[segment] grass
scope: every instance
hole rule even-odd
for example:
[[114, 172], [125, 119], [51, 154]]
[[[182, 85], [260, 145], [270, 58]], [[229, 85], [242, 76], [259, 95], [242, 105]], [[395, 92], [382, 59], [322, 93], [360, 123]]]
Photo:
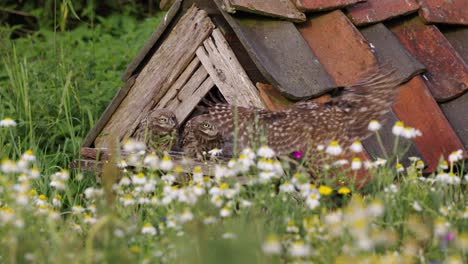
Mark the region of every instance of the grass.
[[[112, 164], [106, 165], [101, 183], [96, 183], [91, 175], [76, 174], [63, 169], [77, 156], [81, 142], [120, 86], [120, 75], [153, 30], [161, 16], [140, 21], [125, 15], [98, 18], [98, 23], [91, 26], [84, 23], [70, 31], [60, 32], [42, 29], [30, 36], [14, 40], [8, 38], [13, 28], [0, 27], [0, 33], [5, 41], [0, 48], [0, 121], [10, 116], [18, 126], [0, 127], [0, 258], [2, 263], [62, 263], [110, 263], [114, 262], [147, 263], [279, 263], [288, 262], [339, 263], [359, 262], [380, 263], [466, 263], [468, 246], [468, 200], [466, 196], [467, 176], [456, 172], [453, 161], [429, 177], [423, 177], [416, 161], [401, 172], [386, 164], [370, 169], [375, 180], [363, 190], [355, 190], [351, 183], [335, 187], [326, 174], [333, 173], [341, 177], [348, 169], [340, 168], [320, 173], [321, 182], [311, 185], [309, 175], [299, 167], [294, 170], [287, 165], [249, 151], [232, 161], [229, 167], [218, 166], [213, 180], [203, 176], [207, 173], [196, 167], [189, 175], [191, 181], [173, 185], [174, 178], [186, 176], [168, 157], [134, 154], [126, 161], [137, 169], [124, 169], [123, 178], [117, 180], [118, 168]], [[241, 175], [249, 179], [249, 184], [240, 185], [234, 175]], [[288, 173], [272, 169], [277, 164]]]

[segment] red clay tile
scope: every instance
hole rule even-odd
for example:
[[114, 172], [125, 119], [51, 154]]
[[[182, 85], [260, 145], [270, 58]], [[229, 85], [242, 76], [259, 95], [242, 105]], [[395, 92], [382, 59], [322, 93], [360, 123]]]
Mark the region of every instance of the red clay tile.
[[320, 11], [334, 9], [343, 7], [351, 5], [360, 2], [367, 1], [365, 0], [293, 0], [298, 9], [304, 11]]
[[420, 0], [419, 2], [421, 6], [419, 13], [423, 18], [426, 22], [435, 23], [460, 24], [463, 25], [468, 25], [468, 0], [449, 0], [451, 1], [443, 0]]
[[415, 143], [428, 165], [427, 171], [432, 172], [436, 170], [441, 154], [446, 158], [453, 151], [459, 149], [464, 149], [463, 145], [457, 136], [441, 110], [437, 103], [431, 95], [426, 85], [420, 76], [416, 76], [410, 81], [401, 86], [399, 95], [393, 109], [398, 118], [407, 125], [421, 130], [423, 136], [415, 138]]
[[427, 67], [427, 73], [423, 76], [434, 98], [439, 102], [447, 101], [460, 95], [468, 89], [468, 66], [440, 31], [435, 26], [425, 25], [419, 17], [401, 22], [392, 26], [391, 29], [411, 53]]
[[321, 63], [332, 77], [338, 86], [344, 86], [354, 84], [359, 80], [360, 74], [365, 72], [376, 65], [376, 60], [366, 40], [348, 19], [341, 10], [336, 10], [332, 12], [310, 18], [304, 23], [297, 25], [299, 31], [312, 49]]
[[256, 0], [230, 0], [225, 2], [227, 6], [225, 9], [229, 12], [234, 12], [238, 10], [243, 11], [269, 16], [278, 17], [282, 18], [296, 22], [302, 22], [306, 20], [305, 14], [299, 11], [293, 3], [288, 0], [279, 1], [277, 0], [264, 0], [260, 1]]
[[354, 24], [359, 25], [363, 25], [370, 24], [386, 20], [394, 17], [411, 13], [419, 9], [418, 3], [414, 0], [369, 0], [362, 3], [357, 4], [347, 8], [348, 14]]
[[468, 116], [466, 113], [466, 109], [468, 109], [468, 93], [465, 94], [455, 99], [445, 103], [439, 105], [441, 108], [448, 120], [451, 124], [455, 132], [458, 136], [464, 145], [465, 149], [468, 149], [468, 131], [467, 127], [468, 121]]

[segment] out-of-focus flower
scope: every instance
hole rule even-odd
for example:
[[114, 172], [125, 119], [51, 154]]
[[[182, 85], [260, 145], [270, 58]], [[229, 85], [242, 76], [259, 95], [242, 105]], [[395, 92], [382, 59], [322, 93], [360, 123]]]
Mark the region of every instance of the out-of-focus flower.
[[362, 166], [362, 162], [360, 158], [356, 157], [352, 159], [351, 168], [351, 170], [360, 170]]
[[265, 254], [270, 255], [276, 255], [281, 254], [282, 250], [282, 247], [280, 242], [277, 236], [271, 235], [267, 237], [262, 245], [262, 250]]
[[412, 206], [414, 210], [419, 212], [422, 211], [422, 207], [420, 205], [417, 201], [413, 201], [411, 204], [411, 206]]
[[338, 194], [342, 194], [345, 195], [350, 193], [352, 191], [347, 187], [340, 187], [337, 192]]
[[463, 157], [463, 151], [461, 150], [456, 150], [458, 151], [454, 151], [449, 155], [448, 159], [450, 163], [454, 163], [462, 159]]
[[6, 117], [6, 118], [0, 121], [0, 127], [13, 127], [17, 126], [17, 123], [12, 119], [8, 117]]
[[285, 182], [281, 185], [280, 186], [279, 188], [280, 192], [289, 193], [293, 192], [294, 190], [295, 192], [295, 188], [293, 184], [291, 184], [287, 181]]
[[326, 150], [325, 150], [327, 154], [334, 156], [340, 155], [342, 153], [342, 149], [338, 142], [336, 141], [331, 141], [329, 145], [327, 146]]
[[394, 125], [392, 129], [392, 133], [397, 136], [401, 136], [403, 134], [404, 128], [404, 123], [400, 121], [397, 121]]
[[262, 158], [270, 159], [274, 157], [275, 155], [275, 154], [274, 150], [265, 145], [263, 145], [258, 149], [257, 154], [260, 157], [264, 157]]
[[310, 246], [304, 243], [304, 241], [295, 241], [297, 242], [292, 243], [288, 250], [289, 254], [293, 257], [295, 257], [300, 258], [309, 256], [312, 252], [312, 250]]
[[377, 120], [371, 120], [369, 123], [368, 128], [369, 130], [374, 132], [380, 130], [382, 126]]
[[213, 149], [209, 151], [208, 150], [208, 154], [211, 154], [209, 155], [213, 158], [222, 154], [223, 150], [221, 149], [215, 148]]
[[363, 151], [363, 146], [361, 142], [362, 141], [354, 141], [350, 147], [350, 150], [355, 153], [359, 153]]
[[141, 231], [142, 234], [147, 234], [152, 236], [156, 235], [157, 232], [156, 229], [151, 223], [147, 222], [148, 223], [145, 223]]
[[174, 165], [169, 155], [165, 154], [160, 164], [160, 169], [164, 171], [168, 171], [172, 169]]

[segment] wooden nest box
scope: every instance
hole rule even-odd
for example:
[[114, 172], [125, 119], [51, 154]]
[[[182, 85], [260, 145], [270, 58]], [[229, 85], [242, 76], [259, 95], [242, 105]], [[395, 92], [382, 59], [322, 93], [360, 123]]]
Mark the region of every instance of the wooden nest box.
[[[122, 141], [133, 133], [143, 117], [152, 109], [165, 108], [173, 111], [181, 124], [190, 118], [197, 105], [213, 90], [217, 90], [228, 103], [241, 106], [267, 108], [271, 110], [283, 109], [294, 101], [310, 99], [326, 102], [328, 93], [336, 88], [356, 83], [361, 74], [383, 61], [396, 65], [399, 77], [403, 81], [398, 99], [389, 114], [382, 135], [384, 146], [391, 152], [393, 140], [391, 128], [397, 119], [421, 130], [424, 136], [416, 139], [407, 156], [415, 155], [423, 158], [427, 165], [427, 171], [435, 171], [441, 155], [445, 157], [452, 151], [468, 147], [468, 116], [461, 109], [468, 109], [468, 90], [467, 46], [462, 43], [468, 36], [466, 20], [453, 4], [435, 8], [431, 0], [421, 1], [342, 0], [338, 1], [278, 0], [255, 1], [249, 0], [178, 0], [162, 2], [170, 8], [151, 37], [128, 67], [122, 77], [124, 84], [82, 144], [82, 167], [96, 160], [97, 149], [106, 147], [111, 138]], [[374, 137], [364, 140], [365, 157], [383, 155]], [[459, 24], [455, 27], [438, 26], [433, 23]]]

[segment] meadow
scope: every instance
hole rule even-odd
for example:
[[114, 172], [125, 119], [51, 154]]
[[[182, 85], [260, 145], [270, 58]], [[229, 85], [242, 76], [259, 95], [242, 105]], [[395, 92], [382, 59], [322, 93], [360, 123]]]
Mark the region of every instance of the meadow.
[[[70, 162], [78, 157], [80, 144], [121, 85], [120, 75], [153, 31], [164, 14], [158, 13], [141, 17], [131, 10], [102, 15], [96, 14], [87, 6], [74, 10], [69, 1], [62, 1], [61, 9], [52, 16], [37, 10], [40, 26], [34, 33], [11, 39], [17, 27], [4, 24], [0, 26], [0, 186], [0, 263], [192, 263], [468, 263], [468, 204], [467, 193], [468, 175], [459, 163], [464, 153], [455, 149], [445, 162], [442, 158], [437, 173], [422, 175], [423, 162], [414, 156], [409, 167], [389, 162], [402, 154], [397, 145], [390, 158], [368, 162], [352, 159], [346, 167], [343, 161], [326, 164], [312, 180], [309, 170], [300, 165], [292, 166], [285, 159], [276, 159], [273, 151], [266, 146], [256, 149], [245, 149], [225, 165], [220, 164], [209, 174], [196, 166], [188, 175], [168, 157], [146, 153], [143, 144], [131, 141], [122, 146], [130, 155], [123, 161], [106, 166], [99, 183], [92, 173], [68, 170]], [[354, 183], [344, 177], [365, 167], [374, 179], [362, 189], [356, 189]], [[323, 145], [322, 156], [332, 157], [342, 150]], [[393, 132], [403, 141], [412, 136], [402, 133], [397, 123]], [[344, 179], [337, 185], [336, 179]], [[242, 175], [243, 183], [237, 177]]]

